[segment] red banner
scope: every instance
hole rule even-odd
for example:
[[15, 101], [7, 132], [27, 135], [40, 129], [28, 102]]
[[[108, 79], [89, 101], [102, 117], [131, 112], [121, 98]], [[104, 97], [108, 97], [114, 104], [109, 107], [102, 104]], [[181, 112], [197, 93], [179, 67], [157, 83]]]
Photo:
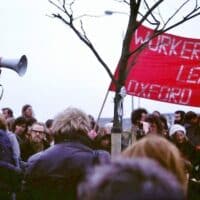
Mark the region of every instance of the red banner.
[[[125, 86], [127, 94], [134, 96], [170, 103], [193, 106], [200, 106], [200, 39], [185, 38], [169, 34], [162, 34], [148, 43], [146, 47], [138, 57], [136, 63], [130, 71], [126, 79]], [[133, 36], [130, 48], [132, 51], [138, 47], [148, 39], [153, 30], [150, 29], [143, 26], [140, 26]], [[133, 57], [130, 57], [127, 68], [131, 67]], [[115, 91], [115, 85], [112, 83], [109, 90]], [[114, 75], [117, 77], [118, 73], [118, 67]]]

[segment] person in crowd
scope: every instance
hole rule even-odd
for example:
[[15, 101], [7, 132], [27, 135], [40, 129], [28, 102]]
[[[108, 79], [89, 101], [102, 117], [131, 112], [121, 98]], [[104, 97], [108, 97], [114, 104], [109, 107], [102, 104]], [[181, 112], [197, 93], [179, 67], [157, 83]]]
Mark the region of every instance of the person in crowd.
[[8, 137], [11, 144], [12, 152], [12, 154], [14, 162], [13, 164], [17, 167], [20, 167], [20, 149], [18, 141], [16, 135], [8, 130], [8, 128], [6, 120], [4, 117], [4, 115], [0, 114], [0, 130], [1, 130], [5, 131]]
[[[20, 194], [21, 189], [21, 185], [23, 178], [23, 174], [22, 170], [14, 165], [4, 161], [0, 160], [0, 178], [1, 176], [0, 185], [0, 199], [3, 200], [14, 200], [18, 199], [18, 194]], [[0, 145], [1, 147], [1, 142]]]
[[[192, 196], [197, 196], [197, 193], [192, 189], [194, 189], [193, 186], [191, 187], [192, 180], [194, 179], [195, 181], [200, 179], [200, 153], [199, 153], [188, 139], [186, 135], [186, 131], [184, 126], [178, 124], [174, 124], [170, 129], [170, 133], [171, 141], [177, 146], [180, 151], [184, 161], [186, 170], [188, 171], [189, 177], [189, 195]], [[200, 199], [200, 192], [198, 196]]]
[[90, 121], [90, 125], [91, 129], [95, 129], [95, 131], [98, 131], [98, 124], [96, 122], [95, 118], [90, 114], [89, 113], [88, 117]]
[[138, 109], [133, 110], [131, 114], [131, 120], [132, 126], [131, 130], [132, 134], [132, 140], [131, 138], [132, 142], [130, 143], [134, 143], [137, 140], [143, 137], [148, 131], [148, 125], [145, 121], [146, 117], [148, 113], [146, 109], [142, 108], [138, 108]]
[[46, 126], [47, 134], [46, 135], [48, 143], [49, 141], [50, 146], [53, 146], [54, 145], [54, 141], [52, 133], [52, 129], [53, 121], [55, 120], [51, 119], [47, 119], [49, 120], [46, 120], [45, 124]]
[[130, 146], [122, 152], [122, 156], [129, 158], [144, 157], [150, 158], [155, 160], [161, 164], [161, 166], [170, 171], [175, 175], [185, 191], [187, 190], [187, 178], [186, 174], [184, 170], [184, 163], [179, 151], [177, 147], [172, 143], [165, 138], [161, 136], [153, 134], [151, 134], [144, 137], [140, 140], [136, 142], [136, 143]]
[[174, 112], [174, 124], [179, 124], [183, 126], [184, 126], [185, 122], [185, 113], [186, 115], [185, 111], [181, 110], [178, 110]]
[[2, 113], [4, 117], [6, 120], [10, 118], [14, 118], [13, 110], [11, 108], [7, 107], [3, 108], [2, 109]]
[[7, 132], [7, 128], [6, 121], [3, 115], [1, 116], [0, 117], [0, 199], [5, 200], [9, 200], [14, 198], [16, 194], [20, 187], [22, 178], [22, 173], [20, 169], [16, 164], [15, 155], [15, 149], [13, 145], [11, 138]]
[[15, 118], [8, 118], [6, 121], [8, 130], [11, 132], [13, 131], [14, 121], [15, 123]]
[[92, 115], [88, 115], [88, 117], [90, 121], [90, 130], [88, 135], [92, 140], [96, 140], [94, 139], [96, 138], [98, 134], [99, 126]]
[[0, 141], [1, 145], [0, 154], [0, 160], [3, 161], [7, 162], [14, 165], [15, 164], [13, 154], [13, 150], [11, 142], [8, 136], [7, 131], [6, 121], [3, 116], [0, 116]]
[[87, 171], [94, 166], [102, 163], [106, 163], [110, 161], [110, 155], [108, 152], [101, 150], [93, 150], [93, 141], [88, 135], [91, 129], [90, 121], [88, 115], [79, 109], [75, 108], [69, 107], [57, 115], [54, 119], [52, 130], [55, 142], [54, 146], [51, 147], [42, 152], [38, 158], [33, 161], [28, 162], [28, 166], [25, 173], [26, 191], [25, 193], [29, 195], [30, 198], [34, 198], [38, 200], [43, 199], [50, 199], [52, 200], [57, 199], [76, 199], [76, 192], [78, 183], [83, 179]]
[[95, 141], [95, 146], [97, 149], [101, 149], [109, 152], [110, 154], [111, 152], [111, 135], [108, 131], [107, 133], [107, 129], [104, 127], [100, 127], [98, 131], [97, 136], [95, 138], [94, 143]]
[[37, 120], [34, 116], [34, 114], [32, 106], [28, 104], [25, 104], [22, 108], [21, 113], [23, 118], [24, 117], [27, 121], [28, 126], [32, 126], [33, 123], [37, 122]]
[[52, 130], [53, 121], [55, 120], [51, 119], [47, 119], [45, 123], [46, 127], [46, 128], [50, 129], [50, 130], [52, 133], [51, 128]]
[[165, 116], [166, 115], [160, 115], [159, 118], [163, 127], [163, 134], [168, 140], [169, 138], [169, 129], [167, 119]]
[[176, 178], [176, 177], [167, 170], [161, 167], [158, 163], [153, 160], [146, 158], [126, 159], [122, 158], [112, 162], [110, 165], [106, 165], [97, 167], [87, 176], [86, 180], [81, 183], [78, 188], [78, 200], [184, 200], [185, 196], [184, 192]]
[[12, 131], [12, 127], [15, 119], [14, 117], [13, 110], [11, 108], [7, 107], [3, 108], [2, 109], [2, 113], [7, 123], [7, 127], [9, 131]]
[[188, 111], [185, 115], [185, 120], [186, 134], [188, 138], [198, 151], [200, 151], [200, 127], [198, 121], [198, 117], [197, 113], [196, 113], [192, 111]]
[[151, 114], [147, 116], [145, 121], [149, 124], [149, 129], [147, 133], [148, 134], [155, 134], [163, 136], [166, 136], [165, 133], [164, 127], [160, 118], [161, 117], [158, 117], [154, 115]]
[[157, 110], [155, 110], [151, 113], [154, 115], [158, 117], [162, 116], [161, 115], [161, 113]]
[[132, 144], [131, 142], [133, 141], [131, 141], [132, 133], [129, 131], [123, 131], [121, 137], [121, 149], [122, 151], [128, 147], [128, 146]]
[[112, 120], [109, 122], [105, 123], [104, 128], [105, 128], [107, 133], [110, 134], [111, 134], [113, 126], [113, 120]]
[[26, 152], [24, 154], [24, 161], [27, 161], [28, 159], [28, 158], [37, 153], [39, 153], [43, 151], [49, 147], [50, 147], [50, 144], [48, 140], [47, 141], [46, 132], [46, 127], [44, 123], [40, 122], [36, 122], [34, 123], [33, 123], [29, 130], [28, 137], [26, 141]]
[[193, 164], [195, 164], [197, 161], [197, 154], [195, 148], [189, 140], [186, 135], [186, 130], [184, 126], [177, 124], [175, 124], [171, 126], [169, 134], [170, 134], [171, 141], [177, 146], [181, 153], [184, 159], [188, 160], [189, 161]]
[[28, 133], [28, 125], [26, 119], [23, 117], [17, 117], [14, 122], [13, 124], [13, 128], [12, 131], [16, 136], [17, 140], [19, 144], [20, 150], [20, 155], [22, 156], [20, 156], [22, 161], [26, 161], [26, 155], [29, 150], [29, 147], [27, 147]]

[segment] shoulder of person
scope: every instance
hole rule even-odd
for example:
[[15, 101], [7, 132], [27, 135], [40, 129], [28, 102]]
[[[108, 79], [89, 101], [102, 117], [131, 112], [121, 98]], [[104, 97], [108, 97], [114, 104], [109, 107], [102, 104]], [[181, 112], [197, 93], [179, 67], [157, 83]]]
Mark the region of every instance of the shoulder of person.
[[111, 156], [109, 152], [102, 150], [93, 150], [93, 154], [94, 164], [103, 164], [110, 163], [111, 160]]

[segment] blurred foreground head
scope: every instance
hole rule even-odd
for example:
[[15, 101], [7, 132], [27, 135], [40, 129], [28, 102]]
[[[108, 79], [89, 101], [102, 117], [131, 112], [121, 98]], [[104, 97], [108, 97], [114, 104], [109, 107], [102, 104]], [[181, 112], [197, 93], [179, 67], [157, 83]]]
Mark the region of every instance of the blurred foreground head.
[[140, 157], [153, 159], [156, 161], [163, 167], [169, 171], [176, 176], [178, 180], [184, 188], [186, 188], [187, 182], [186, 173], [185, 175], [184, 168], [184, 163], [179, 151], [176, 146], [169, 141], [163, 137], [156, 135], [149, 135], [144, 137], [135, 143], [130, 146], [122, 152], [122, 156], [129, 158], [134, 158]]
[[150, 159], [144, 158], [129, 159], [121, 158], [122, 159], [113, 161], [110, 165], [106, 165], [95, 168], [93, 174], [89, 174], [85, 182], [84, 182], [79, 185], [78, 192], [79, 200], [143, 200], [184, 200], [184, 193], [182, 188], [176, 178], [168, 171], [163, 168], [158, 164], [154, 161]]

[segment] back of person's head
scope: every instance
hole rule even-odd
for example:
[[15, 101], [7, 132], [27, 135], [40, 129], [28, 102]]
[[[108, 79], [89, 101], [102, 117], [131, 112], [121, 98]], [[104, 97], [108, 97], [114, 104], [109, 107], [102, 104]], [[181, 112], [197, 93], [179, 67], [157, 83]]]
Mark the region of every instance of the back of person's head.
[[140, 120], [141, 122], [142, 114], [147, 114], [148, 113], [146, 109], [142, 108], [138, 108], [138, 109], [133, 110], [131, 114], [131, 120], [132, 124], [137, 124]]
[[193, 112], [195, 111], [188, 111], [185, 115], [185, 123], [191, 124], [194, 122], [192, 122], [195, 118], [197, 121], [198, 117], [197, 113]]
[[184, 171], [184, 164], [181, 156], [179, 151], [175, 145], [163, 137], [155, 135], [150, 135], [143, 137], [143, 138], [132, 145], [130, 146], [122, 152], [122, 156], [131, 158], [140, 157], [145, 157], [153, 159], [160, 163], [161, 166], [170, 171], [177, 177], [178, 181], [182, 184], [183, 188], [185, 188], [187, 179], [186, 180], [186, 175]]
[[180, 185], [175, 176], [168, 171], [161, 167], [158, 163], [153, 160], [145, 158], [128, 159], [120, 158], [119, 160], [115, 160], [109, 165], [105, 165], [95, 168], [92, 174], [88, 174], [87, 180], [79, 185], [78, 191], [78, 195], [80, 200], [184, 200], [184, 194], [183, 190]]
[[154, 115], [159, 117], [161, 114], [158, 110], [155, 110], [151, 113]]
[[58, 114], [54, 119], [52, 127], [52, 132], [56, 142], [60, 142], [63, 141], [67, 139], [75, 139], [81, 135], [87, 135], [91, 128], [90, 125], [90, 121], [88, 115], [81, 110], [77, 108], [74, 108], [70, 107], [66, 109]]
[[51, 128], [53, 124], [53, 119], [49, 119], [47, 120], [46, 120], [45, 124], [47, 128]]

